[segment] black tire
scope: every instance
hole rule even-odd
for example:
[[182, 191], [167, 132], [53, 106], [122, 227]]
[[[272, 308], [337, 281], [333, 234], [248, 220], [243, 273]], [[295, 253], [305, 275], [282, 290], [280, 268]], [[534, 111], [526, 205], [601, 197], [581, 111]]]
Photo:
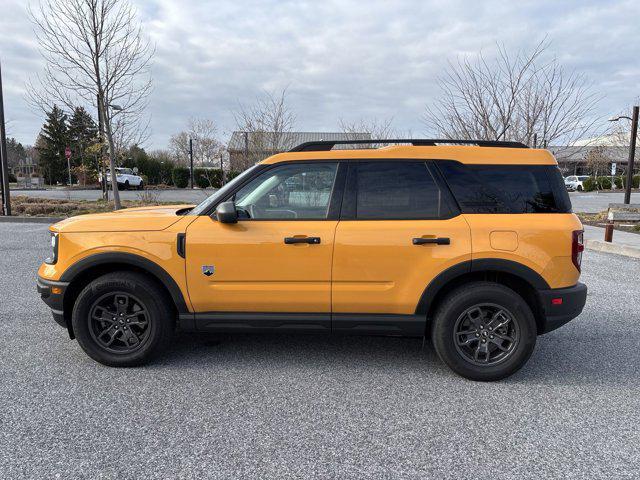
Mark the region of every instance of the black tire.
[[534, 317], [528, 305], [520, 295], [505, 286], [490, 282], [473, 282], [460, 287], [449, 294], [438, 307], [431, 326], [431, 336], [434, 347], [440, 359], [459, 375], [475, 381], [494, 381], [508, 377], [520, 369], [530, 357], [534, 349], [537, 337], [537, 331]]
[[578, 185], [577, 187], [577, 191], [582, 191], [583, 189], [582, 185]]
[[144, 186], [143, 187], [143, 182], [141, 181], [137, 187], [138, 190], [143, 190]]
[[105, 365], [117, 367], [128, 367], [142, 365], [148, 361], [168, 343], [174, 330], [175, 320], [172, 306], [166, 299], [166, 294], [154, 280], [138, 273], [122, 271], [107, 274], [94, 280], [83, 289], [75, 303], [72, 315], [72, 326], [79, 344], [90, 357]]
[[130, 186], [129, 182], [127, 179], [124, 184], [124, 188], [125, 190], [129, 190]]

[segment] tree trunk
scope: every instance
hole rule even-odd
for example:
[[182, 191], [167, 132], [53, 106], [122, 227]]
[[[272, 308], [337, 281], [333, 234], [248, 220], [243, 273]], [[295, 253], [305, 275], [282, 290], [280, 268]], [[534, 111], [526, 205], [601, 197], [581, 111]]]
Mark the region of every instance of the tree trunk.
[[119, 195], [119, 191], [117, 181], [117, 176], [115, 168], [115, 151], [110, 123], [106, 110], [108, 108], [104, 103], [104, 95], [99, 95], [99, 103], [98, 107], [102, 116], [102, 119], [105, 133], [107, 138], [109, 158], [111, 181], [114, 203], [114, 209], [117, 210], [122, 209]]

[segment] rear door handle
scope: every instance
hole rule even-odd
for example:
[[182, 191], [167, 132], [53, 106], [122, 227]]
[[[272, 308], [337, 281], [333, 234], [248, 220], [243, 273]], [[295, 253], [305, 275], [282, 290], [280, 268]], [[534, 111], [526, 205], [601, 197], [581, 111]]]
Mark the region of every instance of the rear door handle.
[[285, 237], [284, 239], [284, 243], [287, 244], [299, 244], [303, 243], [310, 244], [318, 244], [322, 243], [320, 237]]
[[419, 238], [413, 238], [412, 242], [414, 246], [415, 245], [433, 244], [440, 245], [450, 245], [450, 238], [446, 237], [430, 238]]

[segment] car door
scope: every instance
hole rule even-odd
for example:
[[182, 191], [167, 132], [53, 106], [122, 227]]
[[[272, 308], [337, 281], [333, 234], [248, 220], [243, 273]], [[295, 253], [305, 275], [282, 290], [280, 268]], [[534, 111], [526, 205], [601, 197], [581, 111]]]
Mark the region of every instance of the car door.
[[[370, 314], [383, 314], [399, 322], [399, 329], [406, 333], [411, 330], [402, 328], [402, 321], [417, 321], [416, 328], [424, 328], [424, 319], [416, 319], [412, 316], [427, 285], [439, 274], [451, 266], [471, 259], [471, 244], [470, 229], [435, 170], [424, 161], [393, 161], [356, 162], [350, 166], [340, 222], [336, 231], [333, 265], [332, 306], [334, 330], [363, 329], [363, 323], [373, 322], [375, 317]], [[360, 317], [353, 314], [368, 314]]]
[[[190, 300], [196, 312], [231, 312], [256, 313], [255, 320], [275, 318], [260, 314], [273, 313], [323, 313], [328, 329], [330, 316], [331, 272], [333, 244], [342, 192], [336, 185], [339, 170], [337, 162], [309, 161], [298, 163], [290, 162], [278, 164], [259, 173], [227, 198], [234, 201], [239, 217], [238, 223], [228, 224], [219, 222], [212, 216], [199, 216], [186, 230], [186, 271]], [[222, 322], [225, 318], [224, 314], [215, 318]]]

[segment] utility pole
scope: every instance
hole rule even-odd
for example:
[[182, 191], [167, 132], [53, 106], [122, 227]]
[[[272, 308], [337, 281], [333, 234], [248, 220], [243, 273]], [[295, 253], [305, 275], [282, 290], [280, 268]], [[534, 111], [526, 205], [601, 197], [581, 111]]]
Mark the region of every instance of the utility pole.
[[638, 132], [638, 128], [639, 106], [633, 106], [632, 122], [630, 144], [629, 156], [627, 168], [627, 178], [624, 201], [625, 204], [630, 204], [631, 192], [633, 184], [633, 175], [635, 155], [636, 145], [636, 140]]
[[631, 120], [632, 124], [631, 123], [630, 141], [629, 154], [627, 168], [627, 180], [625, 190], [624, 204], [630, 204], [631, 192], [633, 184], [633, 175], [635, 155], [636, 145], [636, 141], [638, 133], [638, 121], [640, 106], [634, 106], [633, 109], [632, 118], [624, 115], [608, 119], [611, 122], [616, 122], [622, 119]]
[[191, 138], [189, 140], [189, 147], [190, 167], [190, 186], [192, 190], [194, 187], [194, 183], [193, 162], [193, 142]]
[[9, 217], [11, 213], [10, 197], [9, 184], [8, 161], [6, 145], [6, 133], [4, 113], [3, 92], [2, 84], [1, 67], [0, 68], [0, 168], [0, 177], [2, 196], [2, 214]]

